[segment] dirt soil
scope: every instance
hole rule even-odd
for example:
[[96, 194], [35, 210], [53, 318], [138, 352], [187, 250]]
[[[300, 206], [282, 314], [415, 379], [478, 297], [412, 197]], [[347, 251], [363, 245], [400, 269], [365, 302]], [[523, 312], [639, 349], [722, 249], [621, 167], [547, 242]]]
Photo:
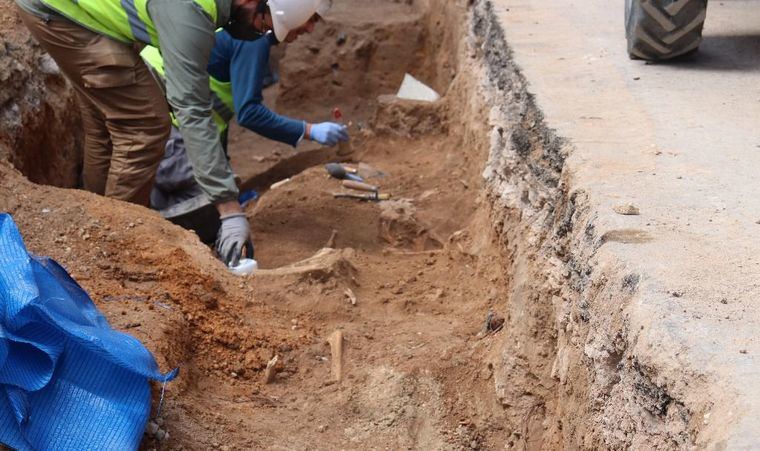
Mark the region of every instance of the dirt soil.
[[76, 110], [73, 92], [67, 85], [56, 64], [34, 41], [15, 13], [16, 6], [12, 0], [0, 0], [0, 125], [0, 158], [10, 161], [33, 182], [63, 187], [74, 187], [78, 185], [82, 156], [82, 136], [80, 115], [70, 113]]
[[[180, 366], [180, 378], [168, 384], [159, 412], [160, 386], [154, 386], [154, 410], [142, 449], [554, 449], [693, 448], [717, 438], [742, 411], [722, 387], [692, 372], [660, 348], [673, 344], [664, 313], [661, 329], [649, 329], [648, 310], [639, 310], [650, 279], [608, 252], [612, 245], [649, 244], [650, 234], [605, 225], [591, 193], [574, 187], [580, 167], [602, 171], [594, 180], [608, 183], [604, 161], [620, 162], [616, 148], [612, 160], [573, 160], [580, 151], [551, 128], [514, 59], [500, 19], [506, 14], [521, 28], [539, 24], [518, 19], [498, 0], [339, 0], [317, 31], [275, 51], [281, 82], [265, 92], [265, 101], [279, 113], [313, 122], [328, 120], [337, 106], [350, 124], [353, 152], [346, 154], [306, 142], [293, 149], [233, 126], [230, 139], [231, 162], [245, 189], [257, 189], [261, 199], [247, 206], [260, 268], [252, 277], [234, 277], [193, 234], [165, 221], [153, 211], [64, 187], [77, 186], [81, 134], [71, 92], [55, 67], [20, 25], [9, 0], [0, 0], [0, 121], [0, 210], [12, 213], [31, 251], [56, 258], [88, 292], [113, 326], [143, 340], [165, 370]], [[333, 198], [333, 193], [347, 191], [325, 173], [324, 163], [341, 160], [351, 165], [392, 199], [378, 202]], [[402, 101], [392, 96], [407, 71], [437, 90], [443, 99], [433, 103]], [[339, 330], [344, 336], [343, 378], [336, 382], [332, 373], [337, 360], [327, 340]], [[656, 297], [667, 306], [690, 301], [683, 291], [662, 291]], [[529, 29], [522, 51], [534, 55], [535, 41]], [[564, 79], [550, 85], [567, 96]], [[595, 126], [593, 133], [607, 134], [609, 129]], [[711, 428], [720, 434], [699, 436]]]
[[[521, 436], [507, 421], [501, 402], [494, 395], [494, 372], [507, 285], [504, 260], [494, 237], [480, 183], [488, 142], [461, 125], [460, 113], [468, 94], [469, 80], [456, 74], [463, 52], [465, 6], [461, 3], [440, 3], [355, 0], [339, 3], [319, 30], [287, 48], [280, 62], [281, 83], [267, 92], [267, 99], [280, 112], [311, 121], [327, 120], [333, 107], [340, 106], [351, 123], [353, 153], [344, 158], [393, 199], [375, 203], [333, 198], [332, 192], [346, 191], [323, 170], [322, 163], [336, 159], [336, 150], [307, 144], [294, 150], [235, 128], [231, 138], [232, 163], [246, 186], [261, 190], [261, 199], [247, 207], [261, 270], [252, 277], [233, 277], [191, 233], [171, 225], [149, 210], [81, 192], [31, 184], [7, 163], [0, 164], [0, 210], [12, 213], [31, 251], [51, 256], [65, 266], [117, 328], [140, 338], [155, 354], [164, 370], [180, 366], [180, 378], [167, 385], [161, 412], [154, 405], [154, 420], [169, 438], [146, 434], [143, 449], [489, 449], [511, 444]], [[392, 97], [405, 72], [410, 72], [447, 96], [435, 105], [400, 101]], [[331, 376], [331, 351], [326, 339], [337, 329], [345, 336], [344, 379], [336, 383]], [[265, 384], [265, 367], [277, 355], [272, 383]], [[269, 185], [290, 176], [290, 180], [271, 190]], [[36, 145], [49, 152], [53, 145]]]

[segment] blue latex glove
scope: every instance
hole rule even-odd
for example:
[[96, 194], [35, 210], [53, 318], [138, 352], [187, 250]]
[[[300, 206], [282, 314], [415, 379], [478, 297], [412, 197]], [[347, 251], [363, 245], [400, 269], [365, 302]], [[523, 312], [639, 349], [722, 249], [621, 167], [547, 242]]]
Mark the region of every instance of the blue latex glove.
[[347, 127], [341, 124], [330, 122], [325, 122], [317, 124], [311, 124], [310, 139], [319, 143], [325, 146], [334, 146], [340, 141], [347, 141], [349, 138]]

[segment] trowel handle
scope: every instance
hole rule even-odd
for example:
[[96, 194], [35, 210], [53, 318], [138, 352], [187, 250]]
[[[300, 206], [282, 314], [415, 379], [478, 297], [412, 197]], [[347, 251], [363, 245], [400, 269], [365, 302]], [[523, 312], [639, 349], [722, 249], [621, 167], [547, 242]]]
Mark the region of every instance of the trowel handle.
[[341, 110], [337, 107], [336, 106], [333, 110], [333, 117], [337, 122], [341, 122], [342, 123], [343, 116]]
[[379, 187], [365, 183], [352, 180], [343, 180], [342, 183], [343, 187], [356, 190], [371, 192], [377, 192]]

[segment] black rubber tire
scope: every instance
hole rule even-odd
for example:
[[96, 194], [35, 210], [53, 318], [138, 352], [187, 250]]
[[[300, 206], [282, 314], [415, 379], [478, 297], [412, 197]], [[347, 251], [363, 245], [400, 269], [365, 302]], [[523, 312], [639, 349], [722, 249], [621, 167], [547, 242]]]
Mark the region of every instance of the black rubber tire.
[[707, 7], [707, 0], [626, 0], [625, 7], [625, 23], [628, 46], [628, 54], [633, 59], [658, 60], [664, 60], [683, 55], [696, 50], [702, 41], [702, 33]]

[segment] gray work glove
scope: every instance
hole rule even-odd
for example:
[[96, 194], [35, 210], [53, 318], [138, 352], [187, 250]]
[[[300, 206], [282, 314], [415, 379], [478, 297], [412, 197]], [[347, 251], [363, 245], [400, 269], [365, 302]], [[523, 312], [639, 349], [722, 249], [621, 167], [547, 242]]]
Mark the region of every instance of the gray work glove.
[[235, 213], [220, 217], [221, 223], [217, 236], [215, 247], [220, 259], [229, 267], [233, 267], [238, 265], [243, 248], [246, 247], [246, 254], [247, 258], [253, 258], [253, 244], [250, 237], [250, 230], [249, 225], [244, 213]]

